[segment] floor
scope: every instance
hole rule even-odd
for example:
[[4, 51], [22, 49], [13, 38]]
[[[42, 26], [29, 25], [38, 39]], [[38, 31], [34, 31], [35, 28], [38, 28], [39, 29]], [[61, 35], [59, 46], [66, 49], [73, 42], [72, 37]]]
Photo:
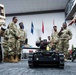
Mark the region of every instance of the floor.
[[52, 68], [47, 68], [49, 67], [45, 68], [29, 68], [28, 64], [28, 60], [26, 59], [21, 60], [20, 62], [16, 63], [6, 63], [4, 62], [0, 63], [0, 75], [76, 75], [76, 61], [72, 62], [69, 60], [66, 62], [65, 61], [65, 65], [64, 69]]

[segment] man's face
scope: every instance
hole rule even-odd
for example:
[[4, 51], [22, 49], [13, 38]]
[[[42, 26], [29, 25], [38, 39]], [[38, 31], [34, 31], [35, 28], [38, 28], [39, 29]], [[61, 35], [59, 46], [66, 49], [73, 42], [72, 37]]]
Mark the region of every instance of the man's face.
[[12, 21], [15, 23], [17, 23], [18, 19], [16, 18]]
[[54, 31], [57, 31], [57, 27], [53, 27]]
[[50, 40], [50, 36], [48, 36], [48, 40]]
[[65, 24], [63, 24], [63, 28], [66, 29], [67, 25]]
[[24, 29], [24, 27], [23, 23], [21, 23], [20, 28], [23, 29]]

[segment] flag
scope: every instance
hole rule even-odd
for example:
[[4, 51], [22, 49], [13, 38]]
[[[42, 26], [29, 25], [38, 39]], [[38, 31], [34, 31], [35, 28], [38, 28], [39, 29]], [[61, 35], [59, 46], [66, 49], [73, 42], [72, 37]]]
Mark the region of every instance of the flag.
[[44, 33], [44, 22], [42, 20], [42, 33]]
[[31, 32], [33, 35], [34, 30], [34, 26], [32, 21], [31, 23]]

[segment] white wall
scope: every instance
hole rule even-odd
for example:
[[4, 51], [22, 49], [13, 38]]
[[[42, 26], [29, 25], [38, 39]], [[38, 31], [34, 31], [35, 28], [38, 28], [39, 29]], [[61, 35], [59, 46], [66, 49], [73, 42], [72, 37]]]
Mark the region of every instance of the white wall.
[[[43, 40], [44, 38], [47, 39], [47, 36], [50, 35], [51, 35], [53, 26], [53, 20], [54, 18], [55, 25], [58, 26], [58, 31], [59, 31], [62, 25], [62, 24], [65, 20], [65, 16], [64, 12], [60, 13], [62, 12], [58, 13], [54, 13], [44, 14], [32, 15], [28, 15], [16, 16], [18, 17], [18, 21], [17, 26], [19, 22], [23, 21], [23, 22], [25, 26], [25, 31], [27, 32], [27, 36], [29, 41], [28, 41], [30, 45], [35, 46], [36, 39], [37, 41], [38, 39], [38, 37], [41, 36]], [[31, 27], [31, 20], [33, 22], [34, 26], [34, 34], [32, 35], [30, 31]], [[12, 20], [12, 18], [13, 16], [9, 17], [8, 18], [7, 16], [6, 21], [7, 26]], [[42, 22], [43, 20], [44, 24], [44, 30], [45, 28], [44, 34], [41, 32]], [[75, 45], [75, 36], [71, 42], [70, 40], [70, 49], [73, 42]], [[75, 31], [74, 27], [70, 27], [72, 26], [68, 27], [72, 29], [70, 30], [73, 30], [74, 33]]]
[[[67, 27], [71, 30], [72, 34], [72, 38], [69, 43], [70, 43], [70, 48], [68, 49], [71, 49], [73, 44], [74, 47], [76, 47], [76, 26], [74, 22], [71, 26], [69, 26]], [[68, 21], [68, 23], [69, 23], [69, 22]]]

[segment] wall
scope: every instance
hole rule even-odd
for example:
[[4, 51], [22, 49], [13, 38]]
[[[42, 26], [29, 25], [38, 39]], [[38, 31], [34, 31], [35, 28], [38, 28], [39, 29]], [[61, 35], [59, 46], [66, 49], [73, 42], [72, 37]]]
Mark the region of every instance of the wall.
[[[59, 31], [62, 25], [62, 24], [65, 20], [65, 16], [64, 12], [59, 12], [61, 13], [55, 13], [43, 14], [29, 15], [16, 16], [18, 17], [18, 21], [17, 26], [19, 22], [23, 21], [23, 22], [25, 26], [25, 31], [27, 32], [27, 36], [29, 40], [28, 43], [34, 47], [35, 47], [35, 43], [37, 39], [38, 41], [38, 37], [41, 36], [43, 40], [44, 39], [47, 39], [47, 36], [50, 35], [51, 35], [53, 26], [53, 19], [56, 26], [58, 26], [58, 31]], [[12, 20], [12, 18], [13, 16], [9, 17], [8, 18], [7, 16], [6, 21], [7, 26]], [[31, 34], [30, 29], [31, 31], [31, 22], [33, 22], [34, 26], [34, 34]], [[44, 30], [45, 28], [44, 35], [41, 30], [42, 24], [42, 20], [44, 23]], [[72, 27], [71, 29], [73, 30], [74, 28]], [[72, 43], [70, 44], [74, 43], [72, 42], [75, 40], [71, 41]], [[76, 30], [72, 31], [74, 32]]]
[[72, 38], [69, 43], [70, 43], [70, 48], [68, 49], [71, 49], [73, 44], [74, 47], [76, 47], [76, 24], [74, 23], [70, 26], [67, 27], [71, 30], [72, 34]]

